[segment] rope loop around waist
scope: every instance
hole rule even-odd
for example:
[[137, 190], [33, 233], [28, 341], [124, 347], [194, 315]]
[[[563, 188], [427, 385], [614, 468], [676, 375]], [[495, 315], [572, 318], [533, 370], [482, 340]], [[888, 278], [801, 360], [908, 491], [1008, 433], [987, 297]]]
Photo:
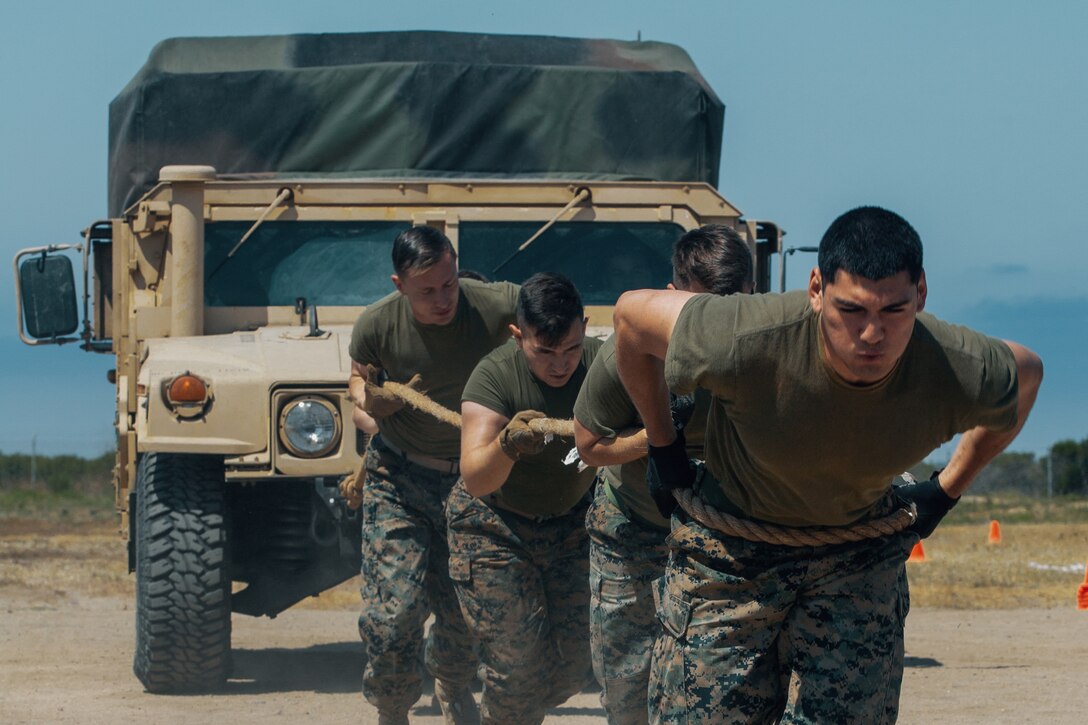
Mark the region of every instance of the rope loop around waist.
[[846, 527], [788, 527], [742, 519], [720, 511], [707, 504], [689, 488], [673, 490], [673, 494], [682, 509], [698, 523], [722, 533], [755, 542], [798, 547], [805, 546], [820, 546], [855, 542], [899, 533], [914, 523], [917, 518], [916, 506], [912, 503], [909, 508], [901, 508], [881, 518], [864, 521]]

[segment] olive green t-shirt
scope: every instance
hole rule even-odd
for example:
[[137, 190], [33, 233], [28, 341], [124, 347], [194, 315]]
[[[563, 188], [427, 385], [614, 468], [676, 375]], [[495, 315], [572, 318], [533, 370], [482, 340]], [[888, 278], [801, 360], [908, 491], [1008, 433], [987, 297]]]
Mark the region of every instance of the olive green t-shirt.
[[[513, 341], [498, 348], [483, 358], [472, 373], [464, 389], [462, 400], [476, 403], [509, 418], [523, 410], [534, 410], [544, 413], [548, 418], [568, 419], [572, 417], [575, 400], [589, 367], [602, 344], [600, 340], [586, 337], [580, 363], [566, 384], [558, 389], [540, 381], [531, 373], [525, 356]], [[496, 494], [500, 500], [517, 510], [533, 515], [559, 515], [571, 509], [589, 489], [596, 471], [589, 467], [579, 472], [577, 463], [567, 464], [562, 462], [574, 447], [573, 438], [555, 437], [540, 454], [524, 456], [514, 464], [508, 477]]]
[[[615, 358], [615, 339], [612, 335], [604, 343], [590, 367], [575, 404], [574, 417], [588, 430], [598, 436], [613, 438], [622, 430], [643, 425], [640, 417], [618, 374]], [[604, 474], [606, 492], [625, 514], [645, 524], [667, 530], [671, 524], [661, 515], [649, 494], [646, 482], [647, 458], [645, 457], [627, 463], [605, 467]], [[702, 459], [704, 455], [704, 433], [711, 397], [706, 390], [696, 389], [694, 413], [683, 430], [689, 456]]]
[[[368, 306], [355, 323], [349, 350], [351, 358], [362, 365], [371, 364], [384, 370], [389, 380], [406, 384], [417, 372], [421, 377], [421, 391], [444, 407], [458, 412], [464, 383], [480, 359], [511, 336], [508, 325], [516, 322], [515, 312], [519, 286], [507, 282], [483, 283], [469, 279], [461, 279], [458, 308], [453, 320], [445, 325], [422, 325], [413, 316], [408, 298], [397, 291]], [[405, 452], [455, 460], [460, 454], [460, 431], [428, 414], [407, 406], [394, 414], [377, 421], [382, 436]]]
[[666, 356], [665, 375], [670, 388], [683, 393], [700, 385], [714, 395], [707, 426], [705, 463], [719, 485], [703, 487], [706, 501], [728, 508], [728, 501], [750, 517], [786, 525], [845, 525], [862, 518], [887, 491], [892, 479], [955, 435], [981, 425], [995, 431], [1009, 431], [1017, 422], [1017, 369], [1011, 350], [1000, 341], [920, 312], [905, 353], [893, 371], [881, 382], [867, 386], [851, 386], [828, 368], [823, 358], [818, 318], [811, 309], [806, 291], [777, 295], [719, 297], [700, 294], [687, 302], [677, 319]]

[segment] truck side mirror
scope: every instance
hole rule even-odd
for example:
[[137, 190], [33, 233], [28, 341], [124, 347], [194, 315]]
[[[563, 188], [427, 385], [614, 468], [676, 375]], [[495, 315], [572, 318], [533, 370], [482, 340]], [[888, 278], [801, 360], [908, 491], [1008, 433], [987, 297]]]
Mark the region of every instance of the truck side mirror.
[[37, 340], [55, 340], [75, 332], [79, 325], [75, 279], [71, 262], [68, 257], [43, 254], [23, 260], [19, 268], [20, 300], [27, 333]]

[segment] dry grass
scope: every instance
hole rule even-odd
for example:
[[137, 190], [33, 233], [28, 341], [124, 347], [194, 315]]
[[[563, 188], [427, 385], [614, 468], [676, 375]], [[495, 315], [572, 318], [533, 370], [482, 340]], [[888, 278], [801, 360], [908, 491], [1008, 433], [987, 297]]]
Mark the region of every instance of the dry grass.
[[[53, 606], [59, 602], [86, 597], [118, 597], [134, 601], [135, 576], [128, 573], [126, 548], [113, 519], [106, 521], [93, 519], [56, 521], [19, 518], [0, 518], [0, 593], [34, 605]], [[318, 597], [305, 600], [296, 606], [306, 609], [357, 609], [359, 605], [359, 578], [355, 577]]]
[[[989, 521], [962, 525], [943, 524], [923, 545], [927, 561], [908, 563], [912, 605], [969, 609], [1034, 608], [1074, 607], [1077, 587], [1083, 580], [1085, 563], [1088, 558], [1088, 523], [1000, 523], [1001, 544], [988, 544]], [[1076, 567], [1071, 571], [1036, 568], [1032, 564], [1050, 567]]]
[[53, 605], [59, 600], [82, 597], [134, 596], [134, 579], [127, 573], [125, 545], [118, 533], [116, 521], [41, 521], [5, 518], [0, 523], [0, 589], [22, 600], [43, 605]]
[[[924, 544], [927, 562], [908, 564], [913, 606], [973, 609], [1073, 607], [1088, 556], [1088, 524], [1083, 501], [1063, 504], [1059, 511], [1038, 512], [1038, 504], [990, 499], [984, 506], [965, 501]], [[47, 513], [14, 512], [0, 513], [0, 589], [4, 594], [44, 605], [81, 597], [116, 596], [131, 601], [134, 595], [134, 577], [127, 572], [125, 546], [117, 530], [117, 518], [107, 506], [94, 509], [76, 506], [68, 510], [53, 508]], [[359, 605], [359, 578], [355, 578], [296, 606], [306, 609], [356, 610]], [[995, 546], [986, 543], [991, 517], [1001, 521], [1002, 543]], [[1035, 568], [1031, 565], [1073, 568], [1070, 572]]]

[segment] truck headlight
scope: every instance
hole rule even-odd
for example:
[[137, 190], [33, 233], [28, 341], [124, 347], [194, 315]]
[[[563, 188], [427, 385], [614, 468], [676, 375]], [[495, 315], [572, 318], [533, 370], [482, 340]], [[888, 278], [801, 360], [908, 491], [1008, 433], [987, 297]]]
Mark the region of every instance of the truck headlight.
[[316, 458], [327, 454], [338, 445], [341, 433], [340, 414], [329, 401], [317, 396], [305, 396], [293, 400], [284, 406], [280, 415], [279, 428], [281, 441], [291, 454], [303, 458]]

